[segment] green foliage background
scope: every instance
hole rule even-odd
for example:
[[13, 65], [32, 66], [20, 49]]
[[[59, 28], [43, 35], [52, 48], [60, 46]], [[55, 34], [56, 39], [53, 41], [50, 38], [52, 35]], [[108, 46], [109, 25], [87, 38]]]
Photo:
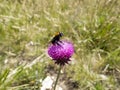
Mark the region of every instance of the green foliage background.
[[[120, 86], [120, 0], [0, 0], [0, 90], [37, 90], [40, 88], [41, 84], [40, 80], [42, 80], [46, 77], [46, 73], [47, 66], [52, 66], [55, 68], [57, 67], [50, 59], [46, 53], [49, 42], [53, 35], [57, 32], [63, 32], [65, 36], [61, 39], [72, 41], [74, 45], [75, 49], [75, 53], [73, 57], [72, 56], [72, 61], [70, 65], [66, 65], [65, 69], [66, 75], [73, 82], [77, 82], [78, 87], [76, 89], [74, 86], [72, 90], [106, 90], [110, 89], [115, 90], [119, 90]], [[100, 76], [104, 76], [108, 79], [106, 79]]]

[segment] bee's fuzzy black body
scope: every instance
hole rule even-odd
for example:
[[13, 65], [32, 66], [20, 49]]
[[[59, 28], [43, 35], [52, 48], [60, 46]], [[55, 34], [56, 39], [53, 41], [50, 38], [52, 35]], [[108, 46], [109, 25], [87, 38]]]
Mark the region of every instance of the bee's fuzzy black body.
[[56, 44], [60, 44], [57, 42], [61, 42], [60, 39], [63, 35], [64, 34], [60, 32], [58, 33], [52, 38], [51, 43], [55, 45]]

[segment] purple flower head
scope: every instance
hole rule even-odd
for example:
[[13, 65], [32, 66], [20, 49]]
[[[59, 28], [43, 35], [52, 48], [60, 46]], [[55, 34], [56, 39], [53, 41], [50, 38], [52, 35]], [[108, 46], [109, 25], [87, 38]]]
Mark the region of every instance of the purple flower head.
[[70, 61], [70, 57], [72, 56], [74, 52], [74, 48], [72, 43], [66, 41], [57, 42], [60, 44], [57, 44], [53, 45], [55, 44], [51, 44], [48, 48], [48, 53], [50, 57], [54, 60], [56, 64], [62, 65], [66, 65], [64, 64], [69, 62], [67, 61]]

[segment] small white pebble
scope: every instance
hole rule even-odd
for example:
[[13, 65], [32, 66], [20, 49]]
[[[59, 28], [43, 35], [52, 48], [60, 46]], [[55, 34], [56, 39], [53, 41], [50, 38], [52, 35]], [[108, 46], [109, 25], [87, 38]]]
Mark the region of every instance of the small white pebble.
[[57, 85], [56, 90], [63, 90], [63, 88]]
[[108, 80], [108, 77], [102, 74], [100, 74], [100, 78], [102, 78], [104, 80]]
[[8, 63], [8, 59], [5, 59], [4, 62], [4, 64], [7, 64]]
[[41, 90], [52, 89], [53, 80], [52, 79], [50, 76], [48, 76], [43, 80]]

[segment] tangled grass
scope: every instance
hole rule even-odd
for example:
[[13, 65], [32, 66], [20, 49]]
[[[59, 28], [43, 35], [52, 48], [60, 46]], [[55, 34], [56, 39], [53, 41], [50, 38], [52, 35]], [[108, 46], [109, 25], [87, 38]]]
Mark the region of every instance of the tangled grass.
[[67, 40], [71, 40], [74, 44], [75, 49], [75, 53], [72, 59], [72, 64], [68, 65], [65, 70], [66, 76], [69, 80], [67, 81], [76, 82], [77, 86], [72, 85], [72, 87], [68, 84], [68, 88], [73, 88], [71, 90], [119, 90], [120, 86], [120, 8], [120, 0], [0, 0], [0, 90], [37, 90], [40, 88], [41, 82], [46, 76], [46, 67], [49, 65], [53, 65], [46, 53], [46, 49], [53, 34], [59, 31], [65, 33], [63, 38]]

